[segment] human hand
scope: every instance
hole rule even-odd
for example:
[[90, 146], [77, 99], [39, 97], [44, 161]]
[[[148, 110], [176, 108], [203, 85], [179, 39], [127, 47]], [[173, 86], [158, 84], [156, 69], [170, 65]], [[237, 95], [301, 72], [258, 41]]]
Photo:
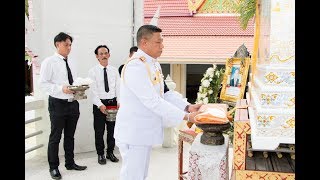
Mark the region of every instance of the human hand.
[[66, 84], [65, 87], [64, 85], [62, 89], [63, 93], [68, 94], [73, 94], [76, 92], [71, 90], [70, 90]]
[[201, 112], [197, 111], [195, 112], [189, 113], [189, 119], [188, 123], [193, 123], [191, 124], [195, 123], [195, 119], [194, 119], [196, 115], [197, 115]]
[[102, 113], [107, 115], [108, 113], [106, 111], [106, 106], [105, 105], [101, 105], [99, 108]]
[[203, 104], [192, 104], [194, 105], [191, 104], [189, 105], [187, 110], [189, 111], [187, 112], [197, 112], [199, 109]]

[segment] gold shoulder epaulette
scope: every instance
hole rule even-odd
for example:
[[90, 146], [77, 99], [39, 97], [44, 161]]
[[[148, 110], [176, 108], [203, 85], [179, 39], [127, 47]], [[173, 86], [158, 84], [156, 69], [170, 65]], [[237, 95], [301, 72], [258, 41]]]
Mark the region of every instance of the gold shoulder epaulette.
[[147, 61], [145, 60], [147, 59], [143, 56], [139, 56], [141, 57], [133, 57], [129, 58], [127, 62], [128, 62], [134, 59], [139, 59], [143, 62]]
[[[144, 63], [146, 63], [146, 58], [143, 56], [139, 56], [141, 57], [132, 57], [128, 59], [123, 68], [121, 72], [121, 77], [124, 81], [124, 72], [128, 63], [132, 60], [135, 59], [139, 59]], [[150, 71], [149, 73], [150, 70], [148, 68], [148, 72], [150, 75]]]
[[144, 62], [146, 59], [144, 56], [139, 57], [140, 60]]

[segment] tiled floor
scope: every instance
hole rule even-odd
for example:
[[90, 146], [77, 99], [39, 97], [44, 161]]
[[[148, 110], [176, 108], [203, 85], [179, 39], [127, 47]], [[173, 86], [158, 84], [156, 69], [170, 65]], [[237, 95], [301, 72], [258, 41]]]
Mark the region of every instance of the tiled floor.
[[[96, 152], [81, 153], [75, 155], [75, 159], [76, 163], [80, 165], [84, 165], [88, 166], [88, 169], [84, 171], [69, 171], [65, 169], [64, 164], [64, 158], [62, 155], [60, 158], [61, 165], [60, 163], [59, 169], [61, 173], [64, 180], [118, 180], [121, 166], [121, 160], [118, 150], [115, 150], [115, 154], [120, 160], [118, 163], [114, 163], [108, 160], [106, 165], [101, 165], [97, 163], [97, 157]], [[177, 171], [178, 166], [177, 151], [177, 147], [168, 148], [164, 148], [160, 145], [154, 147], [152, 151], [150, 163], [148, 180], [178, 180]], [[28, 155], [28, 158], [26, 155], [25, 166], [25, 179], [30, 180], [38, 180], [51, 179], [48, 169], [47, 157], [40, 157]], [[185, 143], [184, 150], [184, 166], [187, 170], [188, 156], [188, 150], [191, 146]], [[232, 153], [229, 153], [229, 161], [232, 160]], [[229, 149], [229, 152], [232, 152], [232, 149]], [[232, 167], [230, 163], [228, 168]]]

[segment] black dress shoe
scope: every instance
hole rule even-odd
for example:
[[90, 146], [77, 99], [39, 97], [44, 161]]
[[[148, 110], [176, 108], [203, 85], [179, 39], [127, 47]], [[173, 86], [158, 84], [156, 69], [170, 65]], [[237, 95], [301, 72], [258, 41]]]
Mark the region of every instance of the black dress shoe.
[[98, 155], [98, 163], [102, 165], [105, 164], [106, 164], [106, 159], [104, 155]]
[[77, 170], [81, 171], [86, 169], [88, 167], [86, 166], [80, 166], [76, 164], [74, 164], [70, 166], [66, 166], [66, 169], [69, 170]]
[[106, 158], [111, 160], [113, 162], [117, 162], [120, 160], [116, 157], [115, 156], [113, 153], [107, 153], [106, 156]]
[[49, 170], [50, 172], [50, 176], [51, 174], [52, 179], [61, 179], [62, 178], [60, 173], [58, 169], [51, 169], [53, 170]]

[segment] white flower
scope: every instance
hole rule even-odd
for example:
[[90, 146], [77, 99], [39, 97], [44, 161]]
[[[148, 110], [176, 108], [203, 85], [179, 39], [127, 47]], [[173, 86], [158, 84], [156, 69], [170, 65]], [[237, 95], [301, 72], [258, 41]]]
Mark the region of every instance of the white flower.
[[208, 92], [209, 94], [213, 94], [213, 90], [209, 90]]
[[217, 66], [214, 64], [212, 68], [213, 68], [213, 72], [215, 70]]
[[202, 86], [199, 86], [199, 92], [202, 92]]
[[198, 100], [197, 103], [198, 104], [202, 104], [204, 102], [202, 100]]
[[209, 74], [213, 74], [214, 70], [214, 68], [211, 68], [211, 67], [207, 69], [206, 73]]
[[208, 104], [208, 98], [206, 96], [203, 100], [204, 105], [205, 104]]
[[206, 79], [206, 80], [203, 81], [202, 84], [203, 87], [209, 87], [210, 83], [210, 81]]
[[199, 94], [201, 98], [205, 98], [207, 94], [208, 93], [203, 94], [201, 93]]
[[212, 78], [209, 78], [210, 83], [212, 80]]
[[215, 74], [219, 79], [220, 74], [218, 70], [217, 72], [216, 70]]
[[206, 72], [206, 77], [208, 77], [212, 78], [214, 74], [214, 69], [212, 68], [208, 68]]

